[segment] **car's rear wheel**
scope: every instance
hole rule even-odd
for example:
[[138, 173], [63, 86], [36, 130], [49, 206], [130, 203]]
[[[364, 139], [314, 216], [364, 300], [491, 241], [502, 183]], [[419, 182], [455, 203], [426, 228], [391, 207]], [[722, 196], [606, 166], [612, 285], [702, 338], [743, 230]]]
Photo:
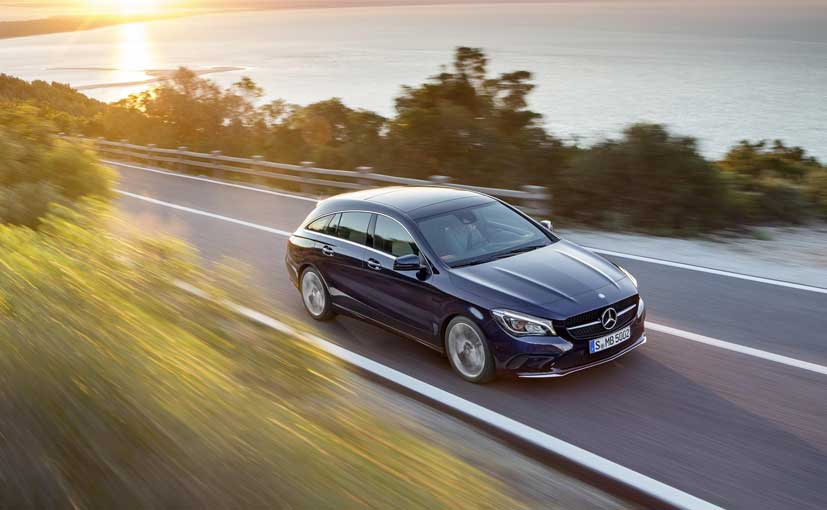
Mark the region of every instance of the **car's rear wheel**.
[[447, 325], [445, 336], [445, 344], [449, 360], [453, 369], [464, 379], [474, 383], [484, 383], [492, 381], [495, 377], [495, 363], [484, 334], [476, 324], [464, 317], [456, 317]]
[[302, 274], [300, 288], [304, 305], [308, 313], [315, 319], [321, 321], [328, 320], [334, 316], [329, 293], [319, 272], [315, 269], [311, 267], [305, 270]]

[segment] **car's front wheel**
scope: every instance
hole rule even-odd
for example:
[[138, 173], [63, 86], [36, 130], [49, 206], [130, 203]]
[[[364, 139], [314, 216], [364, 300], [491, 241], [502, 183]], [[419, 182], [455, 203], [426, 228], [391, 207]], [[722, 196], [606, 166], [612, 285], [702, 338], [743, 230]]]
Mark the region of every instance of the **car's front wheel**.
[[315, 268], [309, 267], [302, 274], [300, 288], [304, 305], [309, 314], [315, 319], [321, 321], [328, 320], [334, 316], [329, 293], [319, 272]]
[[470, 320], [464, 317], [456, 317], [450, 322], [445, 331], [445, 344], [449, 360], [454, 370], [464, 379], [474, 383], [484, 383], [492, 381], [495, 377], [495, 363], [484, 334], [478, 326]]

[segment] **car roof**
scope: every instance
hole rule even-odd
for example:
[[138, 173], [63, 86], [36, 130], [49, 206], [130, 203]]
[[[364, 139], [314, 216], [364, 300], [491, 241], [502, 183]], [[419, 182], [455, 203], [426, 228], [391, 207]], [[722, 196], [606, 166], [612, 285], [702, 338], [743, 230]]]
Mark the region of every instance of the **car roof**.
[[492, 201], [493, 199], [482, 194], [467, 190], [445, 187], [415, 186], [417, 187], [389, 187], [353, 192], [335, 196], [325, 201], [331, 205], [347, 202], [366, 202], [395, 209], [415, 218], [438, 213], [445, 210], [451, 210]]

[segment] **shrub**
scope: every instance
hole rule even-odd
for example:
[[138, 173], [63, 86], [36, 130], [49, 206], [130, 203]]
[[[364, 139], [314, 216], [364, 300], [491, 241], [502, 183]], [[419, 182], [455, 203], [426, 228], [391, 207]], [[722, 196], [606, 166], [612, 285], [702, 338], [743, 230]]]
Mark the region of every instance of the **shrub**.
[[81, 146], [73, 145], [58, 138], [55, 133], [56, 128], [52, 123], [44, 119], [41, 111], [31, 105], [20, 105], [0, 112], [0, 222], [35, 227], [52, 202], [68, 205], [84, 196], [110, 197], [114, 173], [111, 169], [99, 164], [94, 154]]
[[162, 508], [193, 509], [286, 508], [331, 509], [349, 508], [498, 509], [518, 506], [503, 494], [503, 485], [459, 459], [403, 431], [391, 420], [379, 419], [359, 406], [364, 384], [317, 351], [289, 337], [263, 332], [212, 303], [182, 292], [171, 282], [181, 278], [221, 297], [222, 291], [209, 283], [190, 250], [176, 242], [116, 237], [103, 227], [116, 221], [100, 206], [86, 202], [77, 213], [57, 205], [38, 230], [0, 225], [0, 352], [0, 508]]
[[799, 182], [806, 176], [810, 169], [818, 167], [818, 162], [799, 147], [787, 147], [781, 140], [776, 140], [771, 144], [765, 140], [755, 143], [744, 140], [731, 149], [719, 163], [720, 167], [725, 171], [749, 177], [754, 180], [764, 177], [782, 179]]
[[821, 168], [823, 169], [811, 171], [806, 178], [805, 182], [807, 195], [813, 204], [818, 214], [827, 220], [827, 168]]
[[699, 155], [693, 139], [673, 136], [661, 125], [637, 124], [626, 129], [621, 140], [604, 142], [581, 154], [574, 162], [552, 185], [556, 211], [580, 221], [606, 227], [641, 229], [658, 233], [676, 232], [695, 233], [719, 227], [725, 223], [724, 215], [728, 200], [726, 185], [716, 168]]
[[810, 205], [802, 187], [778, 178], [764, 178], [755, 184], [755, 189], [759, 193], [757, 222], [777, 222], [797, 224], [803, 222], [810, 214]]

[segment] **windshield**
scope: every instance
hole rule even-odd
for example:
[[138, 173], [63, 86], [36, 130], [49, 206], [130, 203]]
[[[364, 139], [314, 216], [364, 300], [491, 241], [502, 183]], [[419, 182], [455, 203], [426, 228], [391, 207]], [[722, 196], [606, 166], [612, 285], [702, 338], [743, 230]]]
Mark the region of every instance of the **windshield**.
[[421, 219], [417, 223], [424, 238], [439, 257], [451, 267], [458, 267], [488, 262], [492, 260], [543, 247], [553, 243], [554, 238], [510, 208], [498, 202], [492, 202], [485, 205], [465, 208]]

